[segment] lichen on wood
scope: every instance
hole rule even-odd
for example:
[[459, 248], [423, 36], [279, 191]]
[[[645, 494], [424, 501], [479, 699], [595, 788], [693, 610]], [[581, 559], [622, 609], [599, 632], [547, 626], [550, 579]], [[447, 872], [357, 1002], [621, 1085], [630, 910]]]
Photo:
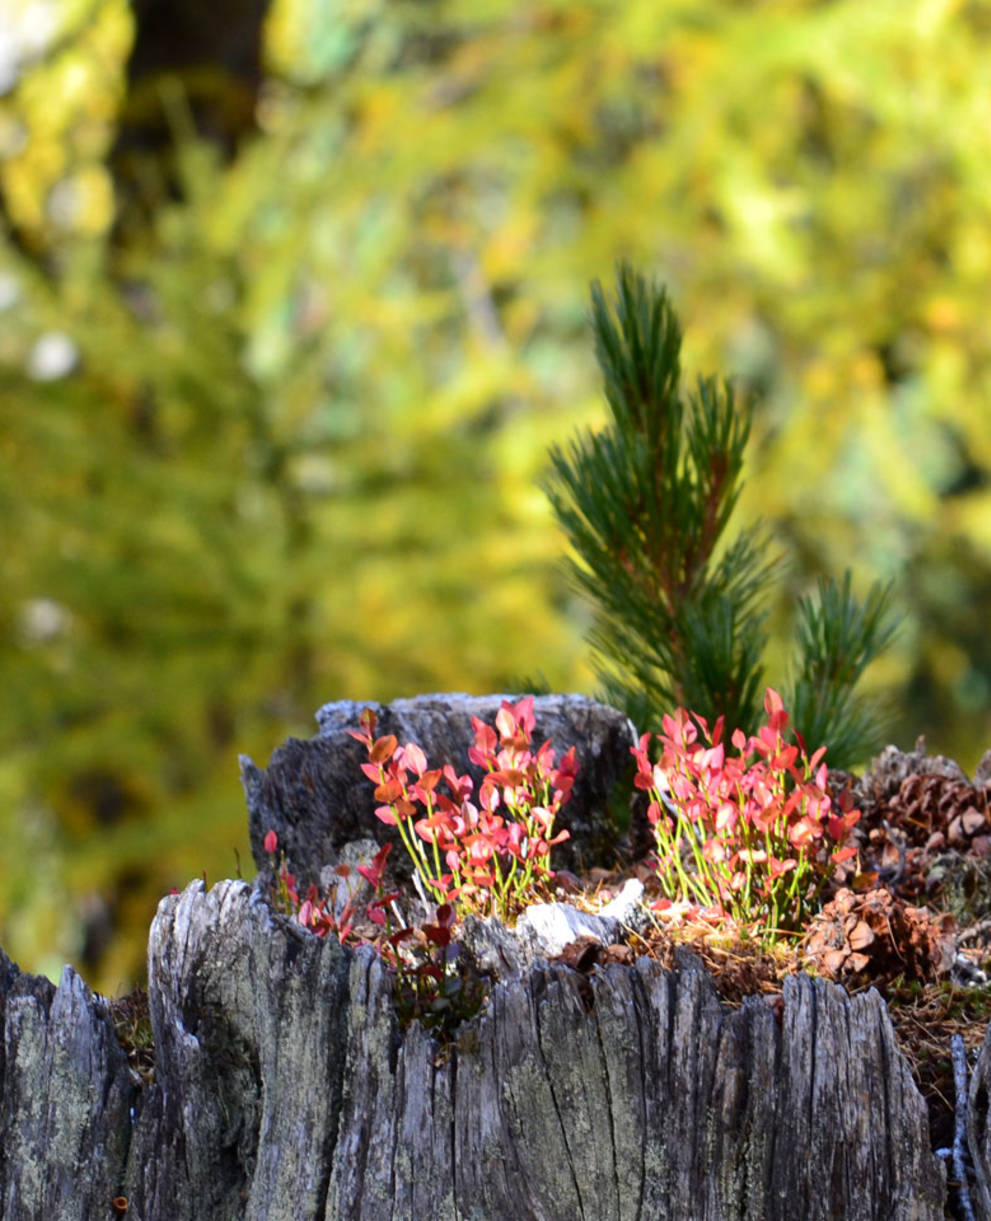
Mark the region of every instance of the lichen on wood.
[[57, 990], [9, 968], [1, 974], [5, 1057], [0, 1084], [3, 1215], [104, 1216], [114, 1195], [128, 1197], [128, 1217], [153, 1218], [466, 1218], [724, 1219], [865, 1217], [926, 1221], [943, 1216], [944, 1174], [930, 1148], [925, 1107], [897, 1046], [885, 1007], [875, 992], [852, 997], [836, 986], [800, 975], [785, 981], [782, 1021], [760, 997], [732, 1010], [719, 1001], [707, 970], [686, 951], [671, 971], [648, 959], [596, 969], [586, 989], [577, 971], [539, 960], [523, 975], [494, 984], [486, 1010], [445, 1048], [414, 1025], [404, 1036], [395, 1015], [389, 971], [368, 947], [352, 951], [300, 929], [270, 909], [259, 889], [228, 880], [206, 891], [200, 881], [162, 902], [150, 933], [149, 1001], [156, 1046], [155, 1082], [139, 1084], [114, 1038], [110, 1016], [72, 972]]

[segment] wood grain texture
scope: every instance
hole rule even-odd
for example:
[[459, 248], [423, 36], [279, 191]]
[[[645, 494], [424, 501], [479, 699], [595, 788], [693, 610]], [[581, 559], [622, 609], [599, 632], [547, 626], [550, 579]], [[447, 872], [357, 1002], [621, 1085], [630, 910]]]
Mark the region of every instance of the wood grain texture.
[[[967, 1117], [967, 1143], [972, 1161], [974, 1184], [971, 1202], [978, 1217], [991, 1217], [991, 1027], [986, 1033], [970, 1082]], [[981, 763], [991, 765], [991, 751]]]
[[57, 1218], [61, 1221], [81, 1221], [109, 1215], [110, 1201], [123, 1189], [133, 1109], [140, 1095], [105, 1009], [70, 966], [65, 968], [57, 988], [49, 979], [20, 972], [0, 950], [0, 1203], [3, 1218]]
[[[129, 1197], [128, 1218], [355, 1219], [601, 1221], [758, 1221], [861, 1219], [924, 1221], [943, 1217], [944, 1175], [930, 1148], [925, 1107], [895, 1042], [887, 1011], [875, 992], [851, 998], [836, 986], [799, 976], [786, 981], [782, 1019], [759, 997], [732, 1011], [720, 1003], [704, 966], [685, 952], [671, 972], [648, 960], [596, 970], [587, 988], [569, 967], [538, 961], [525, 975], [495, 984], [487, 1009], [445, 1049], [414, 1027], [404, 1038], [394, 1015], [389, 974], [369, 948], [350, 951], [305, 932], [273, 912], [250, 885], [227, 881], [206, 892], [200, 882], [162, 901], [151, 931], [149, 992], [157, 1052], [156, 1082], [144, 1088], [131, 1079], [100, 1003], [70, 971], [58, 989], [1, 964], [0, 993], [4, 1056], [0, 1069], [0, 1190], [5, 1216], [106, 1217], [114, 1194]], [[984, 1112], [971, 1118], [987, 1166], [987, 1091], [973, 1078]]]

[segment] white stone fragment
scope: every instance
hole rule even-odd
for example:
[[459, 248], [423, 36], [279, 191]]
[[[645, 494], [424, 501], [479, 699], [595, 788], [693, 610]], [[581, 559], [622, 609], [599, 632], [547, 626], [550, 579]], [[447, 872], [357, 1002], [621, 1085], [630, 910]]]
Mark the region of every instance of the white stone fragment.
[[619, 922], [614, 918], [608, 918], [581, 911], [567, 904], [559, 903], [542, 903], [529, 906], [517, 922], [516, 931], [520, 937], [530, 941], [539, 955], [550, 959], [560, 955], [568, 945], [583, 936], [591, 937], [603, 944], [612, 944], [619, 936]]

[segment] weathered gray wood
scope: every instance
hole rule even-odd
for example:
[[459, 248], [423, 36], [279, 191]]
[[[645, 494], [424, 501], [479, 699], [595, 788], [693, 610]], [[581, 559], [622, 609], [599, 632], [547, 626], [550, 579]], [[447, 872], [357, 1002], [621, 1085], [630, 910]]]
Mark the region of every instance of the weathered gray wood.
[[[322, 707], [317, 714], [321, 734], [307, 741], [290, 739], [275, 751], [267, 769], [259, 769], [248, 757], [241, 756], [241, 774], [247, 800], [252, 853], [260, 870], [268, 865], [262, 842], [267, 831], [275, 829], [291, 869], [307, 883], [318, 880], [322, 867], [337, 860], [335, 855], [348, 842], [370, 836], [382, 843], [391, 838], [399, 846], [398, 836], [374, 816], [373, 787], [360, 770], [360, 763], [368, 758], [361, 744], [350, 737], [347, 729], [357, 729], [362, 708], [370, 705], [379, 717], [378, 735], [395, 734], [401, 743], [412, 741], [421, 746], [433, 767], [448, 763], [480, 780], [481, 770], [467, 761], [467, 750], [472, 741], [471, 716], [493, 723], [505, 695], [474, 697], [446, 694], [398, 700], [389, 705], [346, 701]], [[559, 868], [575, 868], [613, 859], [619, 834], [606, 808], [616, 781], [631, 769], [635, 733], [631, 722], [619, 711], [580, 695], [549, 695], [535, 698], [535, 743], [551, 740], [558, 761], [572, 745], [577, 747], [581, 766], [570, 801], [562, 808], [555, 827], [569, 829], [572, 838], [554, 847], [554, 865]], [[390, 862], [400, 869], [410, 869], [401, 846]]]
[[136, 1127], [127, 1183], [133, 1214], [144, 1218], [267, 1217], [313, 1217], [322, 1215], [328, 1176], [327, 1148], [334, 1145], [340, 1111], [344, 1052], [342, 1021], [347, 1015], [349, 957], [335, 941], [321, 941], [284, 921], [275, 921], [268, 907], [243, 883], [230, 882], [204, 893], [201, 883], [162, 903], [152, 928], [149, 950], [149, 994], [156, 1047], [156, 1082]]
[[111, 1201], [121, 1192], [131, 1131], [131, 1112], [139, 1093], [104, 1007], [69, 966], [64, 969], [58, 988], [45, 978], [21, 973], [0, 950], [0, 1197], [4, 1219], [50, 1218], [68, 1221], [110, 1216]]
[[[597, 970], [588, 981], [561, 964], [537, 963], [526, 975], [495, 984], [488, 1008], [445, 1049], [415, 1027], [403, 1038], [394, 1015], [389, 974], [369, 948], [353, 952], [314, 937], [276, 915], [247, 883], [223, 881], [207, 893], [199, 881], [161, 904], [151, 932], [149, 994], [157, 1049], [156, 1082], [141, 1089], [132, 1081], [101, 1006], [69, 970], [58, 989], [5, 968], [0, 975], [5, 1050], [0, 1081], [0, 1171], [5, 1217], [98, 1217], [118, 1191], [129, 1197], [128, 1218], [154, 1219], [475, 1219], [739, 1221], [942, 1218], [943, 1173], [929, 1146], [925, 1106], [897, 1049], [886, 1008], [874, 992], [852, 998], [836, 986], [802, 976], [786, 980], [782, 1021], [761, 998], [726, 1009], [700, 961], [684, 953], [671, 973], [649, 960]], [[986, 1139], [986, 1088], [971, 1141]]]
[[470, 913], [463, 923], [459, 939], [472, 961], [483, 974], [500, 981], [518, 978], [529, 972], [540, 959], [550, 959], [560, 956], [568, 946], [580, 938], [590, 938], [607, 947], [624, 939], [624, 928], [643, 933], [651, 921], [650, 914], [643, 902], [644, 886], [638, 880], [628, 879], [617, 896], [603, 907], [598, 914], [590, 913], [563, 902], [533, 903], [521, 914], [513, 930], [509, 930], [500, 921], [484, 919]]
[[[991, 1028], [988, 1029], [970, 1080], [967, 1116], [967, 1128], [968, 1144], [974, 1170], [974, 1186], [972, 1190], [972, 1205], [981, 1217], [991, 1217]], [[988, 770], [991, 774], [991, 751], [981, 763], [988, 762]]]

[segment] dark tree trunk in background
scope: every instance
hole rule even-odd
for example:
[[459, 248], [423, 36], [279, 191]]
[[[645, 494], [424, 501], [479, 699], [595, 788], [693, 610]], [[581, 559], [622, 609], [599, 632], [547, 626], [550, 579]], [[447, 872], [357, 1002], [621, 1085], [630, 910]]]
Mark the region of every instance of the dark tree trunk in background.
[[127, 89], [115, 145], [109, 158], [117, 189], [118, 235], [146, 222], [164, 197], [182, 195], [174, 164], [177, 119], [190, 118], [196, 135], [211, 142], [229, 160], [242, 139], [256, 130], [256, 108], [262, 77], [262, 27], [269, 5], [266, 0], [132, 0], [136, 35], [127, 66]]

